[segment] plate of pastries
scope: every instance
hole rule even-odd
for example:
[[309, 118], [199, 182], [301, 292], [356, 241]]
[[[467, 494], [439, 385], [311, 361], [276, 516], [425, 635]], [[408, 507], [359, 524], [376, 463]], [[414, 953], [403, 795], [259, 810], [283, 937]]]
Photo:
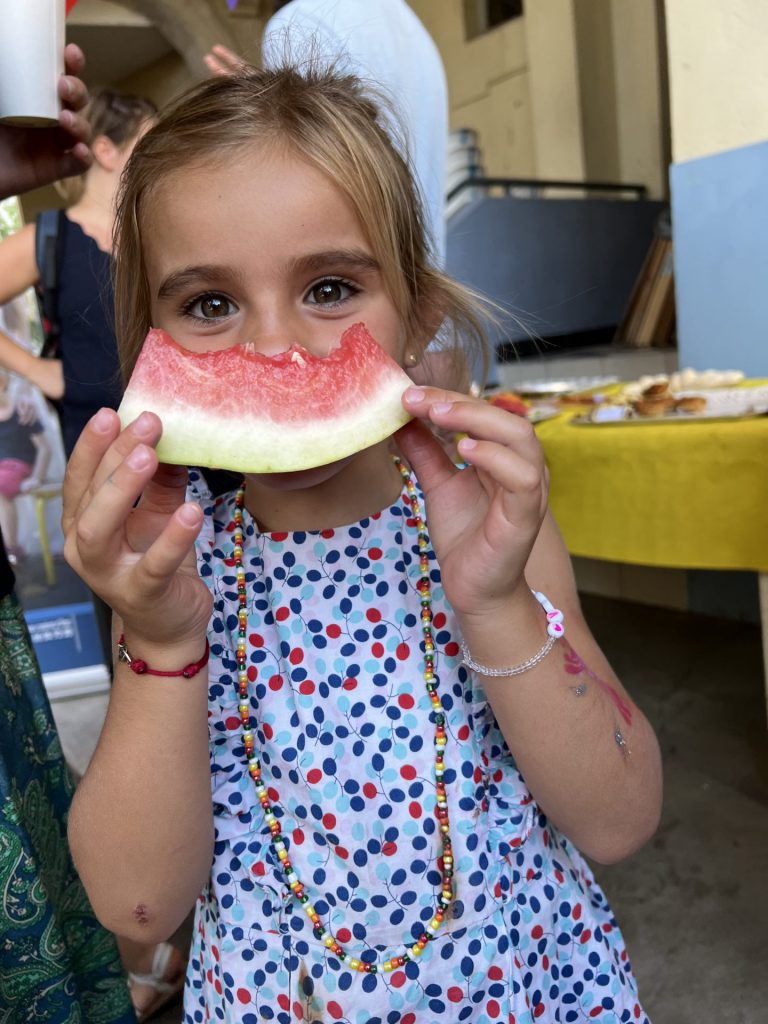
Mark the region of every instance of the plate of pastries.
[[742, 371], [704, 371], [684, 370], [671, 375], [646, 376], [628, 384], [612, 393], [600, 395], [598, 402], [593, 400], [589, 411], [572, 419], [577, 425], [592, 424], [631, 424], [669, 422], [687, 422], [754, 417], [768, 413], [768, 386], [742, 387], [733, 386], [745, 380]]

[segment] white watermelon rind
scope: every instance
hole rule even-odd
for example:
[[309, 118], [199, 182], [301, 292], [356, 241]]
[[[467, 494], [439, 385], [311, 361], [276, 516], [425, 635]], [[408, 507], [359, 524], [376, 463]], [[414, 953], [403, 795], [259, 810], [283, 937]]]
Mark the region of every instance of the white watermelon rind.
[[[241, 349], [197, 353], [184, 350], [164, 330], [150, 330], [118, 411], [124, 429], [145, 410], [157, 414], [163, 425], [163, 434], [156, 449], [161, 462], [260, 474], [296, 472], [340, 461], [386, 439], [412, 418], [402, 406], [401, 396], [411, 382], [402, 368], [377, 345], [362, 323], [346, 329], [337, 348], [329, 355], [327, 362], [295, 347], [272, 360], [264, 356], [247, 357]], [[214, 382], [228, 393], [231, 399], [220, 409], [206, 409], [206, 386]]]
[[234, 431], [230, 421], [197, 409], [191, 414], [189, 410], [152, 407], [152, 403], [126, 395], [119, 409], [121, 423], [124, 428], [145, 411], [156, 413], [163, 424], [163, 434], [156, 450], [161, 463], [231, 470], [237, 472], [257, 474], [285, 473], [314, 468], [341, 460], [385, 440], [412, 418], [403, 408], [401, 397], [410, 381], [392, 380], [378, 393], [375, 407], [357, 409], [353, 414], [303, 426], [292, 425], [288, 430], [285, 424], [260, 421], [258, 440]]

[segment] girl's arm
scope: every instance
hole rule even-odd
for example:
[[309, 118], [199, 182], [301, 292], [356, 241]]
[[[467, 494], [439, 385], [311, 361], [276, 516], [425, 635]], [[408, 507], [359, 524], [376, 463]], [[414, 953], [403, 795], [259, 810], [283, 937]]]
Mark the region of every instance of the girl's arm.
[[524, 584], [519, 593], [495, 614], [462, 617], [463, 636], [474, 660], [494, 668], [519, 665], [537, 652], [547, 640], [546, 615], [526, 584], [543, 593], [564, 615], [565, 634], [537, 666], [518, 676], [497, 678], [479, 677], [499, 725], [532, 794], [553, 823], [584, 853], [602, 863], [614, 863], [631, 854], [650, 838], [658, 827], [662, 796], [662, 772], [658, 743], [650, 724], [625, 691], [592, 634], [582, 614], [570, 558], [552, 516], [548, 512], [527, 564]]
[[[113, 643], [115, 669], [107, 715], [96, 751], [75, 793], [69, 819], [69, 838], [73, 857], [97, 917], [111, 932], [138, 941], [154, 943], [168, 939], [188, 914], [208, 878], [213, 854], [213, 833], [207, 723], [207, 667], [190, 679], [137, 675], [118, 660]], [[133, 636], [128, 641], [129, 652], [155, 669], [174, 671], [199, 659], [204, 648], [204, 638], [172, 646], [152, 644]], [[116, 620], [115, 633], [122, 628]]]
[[35, 250], [35, 223], [29, 223], [0, 243], [0, 305], [5, 304], [39, 282], [39, 274], [36, 263]]
[[62, 362], [57, 359], [42, 359], [15, 342], [0, 330], [0, 367], [17, 374], [36, 386], [50, 399], [60, 399], [64, 392], [64, 380]]
[[[185, 917], [205, 883], [212, 863], [213, 835], [207, 723], [207, 667], [191, 678], [138, 675], [115, 657], [115, 672], [106, 721], [95, 753], [76, 792], [69, 820], [69, 837], [74, 858], [97, 915], [110, 930], [137, 941], [154, 942], [167, 938]], [[204, 650], [212, 597], [196, 571], [193, 544], [203, 520], [200, 508], [184, 501], [186, 469], [159, 466], [154, 448], [161, 432], [158, 418], [146, 414], [121, 433], [116, 413], [102, 409], [86, 428], [71, 457], [65, 481], [63, 523], [66, 559], [96, 592], [116, 610], [115, 632], [124, 632], [129, 653], [158, 671], [176, 671], [199, 660]]]
[[468, 436], [458, 449], [471, 466], [457, 471], [428, 432], [414, 425], [401, 433], [401, 445], [424, 489], [430, 534], [441, 569], [444, 589], [458, 616], [465, 642], [475, 663], [495, 669], [518, 667], [540, 651], [547, 640], [547, 620], [530, 587], [545, 594], [565, 616], [565, 635], [542, 660], [522, 674], [497, 678], [478, 673], [504, 737], [533, 795], [551, 820], [586, 854], [603, 863], [621, 860], [647, 841], [657, 827], [661, 804], [661, 773], [659, 749], [651, 727], [623, 690], [582, 616], [569, 556], [547, 507], [548, 476], [541, 449], [530, 423], [481, 401], [430, 389], [406, 392], [407, 408], [432, 424]]

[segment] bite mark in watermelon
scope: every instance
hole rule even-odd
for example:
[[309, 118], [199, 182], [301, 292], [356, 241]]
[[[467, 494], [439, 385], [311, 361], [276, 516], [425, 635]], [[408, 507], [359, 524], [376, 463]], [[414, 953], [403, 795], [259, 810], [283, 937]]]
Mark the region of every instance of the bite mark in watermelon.
[[316, 357], [297, 344], [273, 357], [251, 352], [243, 346], [199, 353], [183, 349], [163, 329], [150, 329], [118, 410], [123, 427], [144, 411], [156, 412], [163, 424], [163, 435], [156, 449], [161, 462], [233, 470], [245, 473], [281, 473], [313, 468], [348, 457], [388, 437], [411, 418], [402, 405], [401, 396], [411, 382], [401, 367], [375, 342], [362, 323], [346, 329], [339, 346], [324, 357]]

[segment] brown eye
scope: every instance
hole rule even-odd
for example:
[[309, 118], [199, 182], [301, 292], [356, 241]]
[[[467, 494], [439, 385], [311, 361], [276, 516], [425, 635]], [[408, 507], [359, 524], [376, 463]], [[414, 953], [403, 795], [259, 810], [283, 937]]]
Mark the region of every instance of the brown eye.
[[191, 300], [183, 307], [182, 313], [193, 320], [200, 322], [209, 322], [219, 319], [224, 319], [236, 313], [238, 308], [235, 303], [224, 295], [219, 293], [206, 293]]
[[312, 285], [305, 297], [304, 301], [310, 305], [314, 305], [330, 307], [340, 305], [359, 292], [359, 288], [343, 279], [327, 278]]
[[204, 319], [214, 319], [226, 316], [231, 312], [230, 306], [230, 302], [222, 296], [215, 296], [211, 295], [199, 300], [200, 314]]
[[341, 301], [344, 297], [344, 289], [341, 283], [336, 281], [327, 281], [313, 287], [310, 293], [315, 303], [322, 304], [335, 303]]

